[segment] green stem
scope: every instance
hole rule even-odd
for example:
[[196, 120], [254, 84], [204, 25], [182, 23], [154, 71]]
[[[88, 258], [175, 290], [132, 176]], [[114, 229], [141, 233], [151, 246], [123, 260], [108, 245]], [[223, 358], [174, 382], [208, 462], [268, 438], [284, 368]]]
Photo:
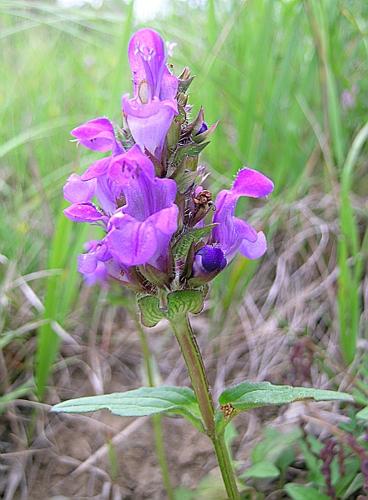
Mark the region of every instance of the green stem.
[[[168, 465], [163, 436], [162, 419], [160, 415], [153, 415], [152, 418], [156, 453], [162, 476], [163, 483], [169, 500], [175, 500], [174, 490], [171, 482]], [[147, 340], [146, 335], [140, 323], [136, 320], [137, 327], [138, 329], [143, 356], [146, 375], [149, 386], [154, 388], [155, 384], [152, 362], [152, 357]]]
[[240, 495], [237, 486], [236, 482], [236, 478], [228, 449], [225, 442], [224, 436], [223, 434], [219, 436], [218, 435], [214, 441], [213, 439], [213, 444], [223, 479], [228, 495], [231, 500], [240, 499]]
[[219, 434], [216, 432], [215, 417], [215, 411], [203, 361], [197, 342], [187, 315], [181, 315], [170, 321], [171, 325], [176, 337], [186, 364], [193, 388], [196, 395], [207, 434], [212, 441], [226, 490], [230, 500], [240, 500], [240, 495], [237, 488], [236, 479], [227, 447], [224, 440], [223, 433]]
[[152, 419], [154, 432], [156, 453], [159, 463], [161, 471], [163, 483], [169, 500], [174, 500], [175, 498], [174, 490], [172, 485], [168, 466], [167, 457], [164, 445], [163, 429], [162, 424], [162, 419], [160, 415], [155, 415], [151, 417]]

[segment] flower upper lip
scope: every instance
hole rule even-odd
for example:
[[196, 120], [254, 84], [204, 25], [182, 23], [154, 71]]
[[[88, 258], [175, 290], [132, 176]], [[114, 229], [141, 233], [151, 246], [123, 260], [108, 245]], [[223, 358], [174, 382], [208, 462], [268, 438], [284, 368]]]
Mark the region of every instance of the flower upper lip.
[[148, 150], [160, 159], [166, 135], [173, 120], [174, 116], [178, 114], [177, 103], [175, 99], [178, 87], [178, 80], [169, 70], [166, 65], [166, 55], [165, 44], [158, 33], [150, 29], [143, 29], [136, 32], [132, 37], [129, 43], [128, 52], [129, 61], [133, 76], [134, 97], [130, 99], [129, 94], [124, 95], [122, 101], [122, 109], [135, 142], [144, 150]]

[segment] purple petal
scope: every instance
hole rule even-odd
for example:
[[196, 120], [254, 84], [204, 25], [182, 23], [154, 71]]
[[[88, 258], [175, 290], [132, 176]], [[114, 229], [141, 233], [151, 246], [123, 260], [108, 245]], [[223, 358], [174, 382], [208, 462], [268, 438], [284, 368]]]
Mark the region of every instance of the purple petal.
[[266, 252], [267, 248], [267, 242], [265, 236], [263, 232], [258, 232], [258, 236], [256, 242], [251, 242], [245, 239], [243, 241], [239, 249], [240, 252], [246, 257], [250, 259], [257, 259], [262, 256]]
[[218, 224], [213, 230], [213, 241], [219, 244], [225, 255], [228, 261], [234, 256], [244, 238], [246, 238], [251, 241], [256, 241], [257, 237], [256, 231], [248, 224], [244, 221], [234, 216], [236, 204], [239, 196], [228, 190], [223, 190], [218, 195], [215, 202], [216, 210], [213, 221]]
[[[109, 254], [107, 246], [104, 240], [91, 240], [87, 242], [86, 242], [84, 246], [88, 253], [91, 254], [95, 255], [98, 260], [105, 261], [111, 259], [111, 255]], [[82, 254], [85, 255], [87, 254]]]
[[123, 111], [127, 118], [127, 122], [134, 139], [141, 148], [143, 152], [145, 147], [153, 154], [160, 158], [166, 135], [174, 117], [177, 113], [177, 106], [176, 101], [172, 101], [168, 100], [162, 101], [155, 99], [146, 104], [142, 104], [138, 101], [134, 99], [130, 99], [125, 95], [122, 102], [123, 106]]
[[83, 274], [88, 274], [93, 273], [96, 269], [98, 260], [97, 259], [94, 253], [86, 253], [84, 254], [80, 254], [78, 257], [78, 271]]
[[210, 245], [206, 245], [200, 249], [197, 253], [195, 257], [195, 262], [194, 266], [195, 270], [195, 275], [204, 274], [216, 271], [221, 271], [227, 265], [227, 261], [221, 248], [212, 246]]
[[238, 173], [231, 190], [234, 195], [252, 197], [257, 198], [264, 197], [268, 195], [272, 192], [274, 188], [274, 184], [270, 179], [259, 172], [248, 168], [244, 168], [238, 172]]
[[80, 176], [74, 173], [68, 179], [63, 189], [64, 197], [67, 200], [72, 203], [82, 203], [91, 201], [91, 200], [95, 194], [96, 187], [96, 183], [94, 179], [89, 181], [83, 181]]
[[111, 259], [111, 254], [110, 254], [106, 243], [103, 240], [97, 247], [95, 251], [96, 257], [99, 261], [101, 261], [105, 262]]
[[196, 134], [197, 135], [199, 135], [208, 130], [208, 126], [206, 122], [204, 121], [203, 121], [201, 126]]
[[120, 263], [128, 266], [137, 265], [148, 263], [155, 265], [156, 261], [162, 257], [166, 259], [167, 253], [167, 247], [172, 236], [177, 229], [178, 207], [175, 205], [159, 211], [150, 216], [146, 220], [140, 221], [129, 215], [123, 213], [122, 209], [116, 212], [110, 220], [109, 231], [106, 239], [109, 251]]
[[265, 196], [271, 192], [273, 188], [273, 183], [266, 177], [256, 171], [247, 168], [240, 171], [231, 190], [222, 190], [218, 195], [215, 202], [216, 210], [213, 221], [218, 224], [214, 229], [212, 241], [219, 244], [225, 255], [228, 261], [231, 259], [244, 243], [244, 248], [248, 246], [251, 253], [251, 244], [255, 245], [254, 255], [262, 251], [262, 235], [259, 239], [259, 249], [256, 244], [258, 240], [257, 232], [248, 224], [244, 221], [235, 217], [234, 215], [237, 202], [241, 196], [258, 197]]
[[93, 204], [89, 203], [76, 203], [64, 210], [64, 214], [73, 221], [78, 222], [87, 222], [91, 223], [99, 221], [107, 218], [101, 214]]
[[176, 232], [178, 224], [178, 216], [179, 210], [177, 205], [173, 204], [172, 206], [163, 209], [155, 213], [146, 220], [153, 225], [157, 231], [159, 231], [165, 235], [170, 236], [170, 237]]
[[89, 273], [83, 271], [79, 269], [79, 270], [83, 276], [85, 284], [88, 286], [91, 286], [95, 284], [106, 285], [108, 278], [109, 274], [105, 262], [97, 261], [95, 270]]
[[177, 77], [170, 72], [167, 67], [165, 67], [163, 73], [159, 95], [160, 99], [165, 100], [171, 100], [175, 99], [177, 93], [178, 87], [179, 82]]
[[155, 229], [156, 239], [156, 252], [148, 262], [159, 269], [163, 270], [167, 267], [168, 248], [172, 235], [176, 232], [178, 224], [178, 207], [174, 205], [157, 212], [150, 217], [149, 217], [146, 222], [151, 222]]
[[177, 188], [175, 181], [171, 179], [150, 178], [142, 172], [138, 177], [133, 180], [124, 188], [124, 192], [126, 200], [126, 204], [123, 208], [124, 213], [128, 214], [141, 221], [161, 210], [169, 207], [174, 203]]
[[230, 190], [221, 190], [217, 195], [215, 202], [216, 211], [214, 215], [213, 222], [219, 223], [225, 220], [234, 214], [237, 201], [237, 196], [234, 196]]
[[81, 178], [84, 182], [85, 181], [99, 177], [103, 175], [107, 172], [109, 166], [112, 159], [111, 155], [110, 157], [100, 159], [95, 162], [89, 166], [87, 170], [82, 174]]
[[153, 178], [155, 174], [154, 166], [147, 156], [143, 154], [139, 146], [135, 145], [126, 153], [113, 157], [109, 169], [108, 174], [110, 178], [120, 185], [123, 186], [127, 185], [131, 180], [139, 175], [142, 170], [148, 177]]
[[155, 97], [162, 99], [174, 99], [176, 95], [178, 86], [178, 80], [169, 70], [166, 65], [166, 53], [164, 41], [158, 33], [151, 29], [141, 29], [134, 34], [130, 41], [128, 51], [129, 61], [133, 75], [134, 95], [139, 99], [141, 103], [147, 103]]
[[88, 148], [95, 151], [105, 152], [113, 150], [117, 145], [113, 125], [107, 118], [102, 117], [102, 118], [93, 119], [78, 127], [72, 130], [71, 134], [78, 139], [79, 143]]
[[133, 76], [134, 94], [141, 97], [142, 102], [146, 102], [154, 97], [159, 95], [157, 92], [160, 86], [164, 67], [166, 61], [164, 41], [157, 32], [151, 29], [141, 29], [134, 34], [129, 42], [128, 53], [129, 61]]
[[121, 198], [122, 194], [122, 188], [113, 181], [106, 175], [103, 175], [97, 178], [96, 197], [98, 201], [100, 206], [106, 214], [112, 215], [118, 207], [117, 201]]
[[107, 246], [104, 241], [93, 240], [88, 242], [87, 242], [85, 246], [88, 252], [78, 256], [78, 271], [83, 275], [85, 282], [89, 285], [95, 284], [97, 282], [102, 283], [107, 281], [108, 273], [106, 265], [107, 261], [111, 260], [111, 256], [108, 251]]
[[237, 234], [240, 239], [246, 239], [251, 242], [255, 242], [257, 239], [257, 233], [255, 229], [249, 224], [245, 221], [239, 218], [235, 217], [233, 217], [233, 222], [235, 230]]
[[257, 233], [254, 228], [244, 221], [236, 217], [229, 215], [222, 220], [213, 230], [213, 241], [219, 244], [227, 260], [230, 261], [238, 250], [241, 244], [244, 239], [255, 242], [257, 239]]
[[113, 228], [106, 237], [108, 247], [113, 257], [123, 264], [128, 266], [145, 264], [152, 258], [156, 251], [157, 247], [156, 233], [155, 229], [151, 223], [146, 221], [140, 222], [128, 215], [123, 215], [120, 220], [118, 228]]

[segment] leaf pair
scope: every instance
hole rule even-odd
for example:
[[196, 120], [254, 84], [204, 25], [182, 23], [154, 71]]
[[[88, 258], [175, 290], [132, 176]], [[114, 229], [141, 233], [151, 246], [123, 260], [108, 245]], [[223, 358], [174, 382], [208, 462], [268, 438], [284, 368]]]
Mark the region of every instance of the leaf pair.
[[[89, 412], [107, 409], [116, 415], [130, 417], [147, 416], [155, 414], [164, 414], [170, 416], [177, 415], [185, 417], [200, 431], [204, 429], [197, 400], [192, 389], [185, 387], [178, 387], [163, 386], [159, 387], [144, 387], [123, 393], [116, 393], [105, 395], [80, 398], [60, 403], [53, 407], [54, 412], [77, 413]], [[309, 388], [273, 385], [268, 382], [253, 383], [247, 381], [226, 390], [220, 395], [219, 401], [223, 412], [224, 407], [230, 409], [230, 414], [218, 420], [218, 431], [222, 432], [230, 419], [225, 417], [232, 417], [243, 411], [268, 405], [275, 405], [308, 399], [317, 401], [332, 400], [353, 401], [352, 397], [345, 393]], [[223, 413], [218, 412], [219, 417], [223, 417]]]

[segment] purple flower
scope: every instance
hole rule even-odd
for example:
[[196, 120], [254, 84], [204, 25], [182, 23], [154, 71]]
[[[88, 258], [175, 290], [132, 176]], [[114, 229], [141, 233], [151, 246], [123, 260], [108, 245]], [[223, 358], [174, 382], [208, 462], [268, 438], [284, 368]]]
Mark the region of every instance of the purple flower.
[[[149, 263], [161, 269], [165, 268], [167, 264], [168, 245], [172, 236], [177, 229], [178, 207], [174, 203], [177, 191], [175, 180], [156, 178], [153, 164], [149, 158], [143, 154], [137, 144], [127, 152], [110, 158], [108, 162], [94, 164], [80, 177], [74, 174], [68, 180], [64, 190], [67, 199], [74, 203], [64, 211], [65, 215], [75, 222], [102, 223], [107, 231], [104, 244], [113, 258], [124, 267]], [[80, 271], [85, 275], [95, 272], [99, 259], [94, 246], [88, 253], [80, 257]], [[95, 196], [101, 208], [97, 208], [90, 200]], [[103, 269], [99, 263], [98, 270]]]
[[108, 251], [106, 244], [102, 241], [91, 241], [86, 244], [87, 253], [78, 256], [78, 270], [84, 277], [87, 284], [92, 285], [99, 282], [102, 283], [106, 281], [108, 276], [106, 262], [112, 258]]
[[227, 261], [221, 248], [215, 246], [209, 245], [204, 245], [196, 254], [194, 264], [194, 271], [195, 275], [204, 275], [209, 273], [218, 272], [225, 268]]
[[64, 194], [64, 198], [68, 201], [72, 203], [85, 203], [90, 202], [95, 195], [96, 189], [96, 183], [95, 178], [87, 181], [83, 181], [79, 175], [73, 173], [68, 179], [63, 189]]
[[126, 183], [123, 189], [126, 204], [115, 212], [109, 223], [109, 231], [106, 239], [110, 252], [119, 263], [129, 266], [140, 265], [148, 263], [160, 269], [165, 269], [167, 263], [168, 247], [171, 237], [177, 231], [178, 208], [174, 202], [176, 195], [176, 183], [171, 179], [162, 179], [154, 177], [153, 173], [138, 166], [136, 170], [131, 172], [131, 177]]
[[199, 135], [203, 133], [208, 130], [208, 126], [206, 122], [204, 121], [203, 121], [201, 126], [196, 134], [197, 135]]
[[[72, 220], [80, 222], [95, 222], [98, 220], [106, 221], [104, 214], [111, 216], [121, 205], [123, 194], [124, 196], [124, 188], [128, 183], [137, 170], [143, 170], [151, 176], [154, 176], [154, 168], [152, 163], [141, 151], [139, 146], [135, 145], [128, 152], [102, 159], [97, 161], [90, 166], [82, 176], [76, 174], [72, 174], [64, 187], [64, 197], [74, 204], [63, 212]], [[98, 211], [91, 202], [95, 196], [102, 211]], [[95, 211], [92, 214], [93, 206]]]
[[85, 147], [94, 151], [106, 152], [111, 151], [115, 154], [123, 153], [123, 149], [116, 139], [114, 129], [112, 124], [106, 117], [101, 117], [89, 121], [72, 130], [71, 134]]
[[164, 41], [158, 33], [151, 29], [140, 29], [132, 37], [129, 43], [128, 52], [128, 56], [133, 78], [133, 88], [135, 97], [139, 96], [142, 101], [148, 101], [156, 97], [162, 100], [175, 98], [178, 85], [178, 80], [175, 75], [171, 74], [166, 65], [166, 54]]
[[85, 248], [87, 252], [78, 256], [78, 270], [83, 276], [86, 284], [89, 286], [96, 284], [106, 284], [109, 278], [113, 278], [122, 284], [131, 288], [137, 291], [141, 291], [140, 284], [136, 279], [130, 268], [126, 266], [118, 264], [112, 257], [108, 249], [105, 239], [99, 240], [93, 240], [86, 243]]
[[[111, 151], [112, 155], [108, 157], [98, 160], [92, 164], [82, 176], [75, 174], [70, 176], [64, 188], [64, 198], [73, 203], [83, 203], [90, 202], [95, 195], [98, 198], [100, 206], [106, 214], [112, 214], [116, 208], [116, 199], [119, 194], [109, 182], [105, 175], [114, 157], [123, 154], [124, 150], [116, 139], [114, 129], [112, 123], [106, 118], [102, 117], [89, 121], [82, 125], [76, 128], [71, 132], [78, 140], [80, 144], [92, 150], [103, 152]], [[70, 206], [65, 212], [67, 216], [73, 220], [73, 210]]]
[[133, 77], [134, 98], [130, 100], [128, 94], [124, 95], [122, 101], [123, 111], [126, 117], [128, 125], [135, 141], [144, 151], [144, 147], [158, 157], [160, 157], [167, 132], [174, 117], [178, 112], [175, 98], [178, 86], [178, 79], [170, 73], [166, 65], [165, 43], [158, 33], [150, 29], [142, 29], [135, 33], [129, 42], [128, 55]]
[[249, 168], [240, 170], [230, 190], [222, 190], [217, 196], [215, 203], [216, 209], [213, 221], [217, 226], [213, 229], [210, 242], [195, 255], [195, 274], [200, 274], [208, 272], [220, 271], [235, 255], [238, 251], [249, 259], [257, 259], [265, 253], [267, 245], [263, 231], [258, 232], [248, 223], [234, 215], [238, 199], [242, 196], [257, 198], [264, 197], [271, 193], [273, 189], [273, 182], [262, 174]]

